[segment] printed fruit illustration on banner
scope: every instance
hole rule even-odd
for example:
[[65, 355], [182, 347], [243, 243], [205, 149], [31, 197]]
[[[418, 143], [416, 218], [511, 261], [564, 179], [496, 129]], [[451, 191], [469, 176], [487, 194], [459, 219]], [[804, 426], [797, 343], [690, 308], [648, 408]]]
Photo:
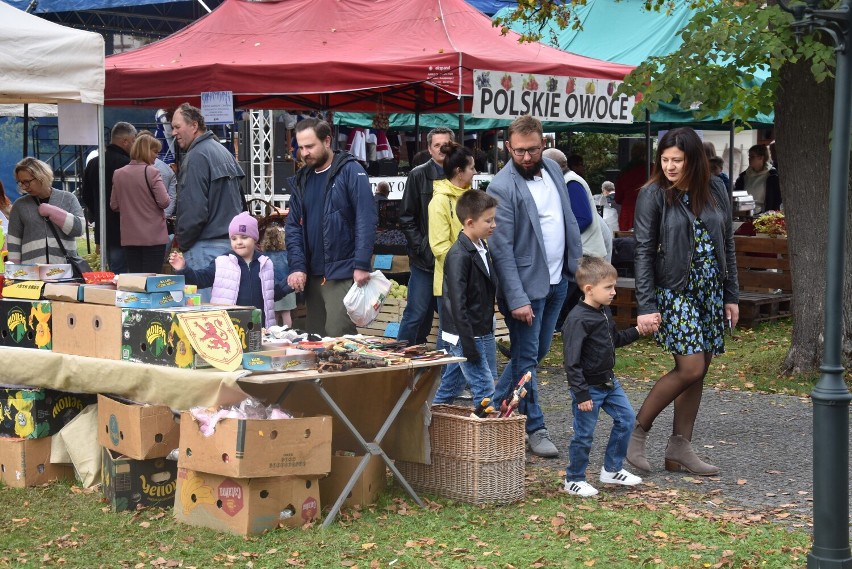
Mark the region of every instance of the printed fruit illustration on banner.
[[179, 476], [184, 477], [184, 481], [181, 487], [180, 501], [183, 508], [183, 513], [187, 515], [200, 504], [207, 504], [211, 505], [216, 503], [214, 493], [212, 487], [204, 484], [203, 478], [198, 476], [194, 471], [184, 469], [180, 469]]
[[576, 86], [576, 82], [575, 78], [571, 77], [569, 77], [566, 83], [566, 88], [565, 90], [566, 94], [572, 94], [575, 90]]
[[481, 71], [476, 78], [476, 82], [477, 88], [481, 89], [485, 87], [491, 87], [490, 81], [490, 77], [491, 71]]
[[585, 93], [588, 94], [595, 94], [596, 90], [596, 86], [594, 81], [592, 80], [588, 80], [585, 86]]
[[523, 81], [522, 87], [523, 89], [533, 91], [538, 91], [539, 85], [534, 75], [530, 73], [524, 82]]
[[547, 79], [546, 84], [546, 90], [549, 92], [554, 92], [557, 90], [558, 86], [558, 81], [556, 77], [551, 76]]
[[500, 83], [504, 90], [511, 90], [512, 88], [512, 80], [511, 76], [507, 73], [504, 73]]
[[615, 91], [616, 85], [615, 81], [610, 81], [607, 86], [607, 95], [611, 97]]

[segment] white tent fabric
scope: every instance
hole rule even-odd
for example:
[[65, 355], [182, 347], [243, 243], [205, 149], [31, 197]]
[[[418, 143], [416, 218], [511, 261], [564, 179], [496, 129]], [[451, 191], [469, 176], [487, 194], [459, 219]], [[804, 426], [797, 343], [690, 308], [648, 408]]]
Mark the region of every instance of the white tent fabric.
[[105, 82], [104, 63], [105, 54], [103, 38], [98, 34], [65, 27], [42, 19], [0, 2], [0, 103], [41, 103], [76, 102], [102, 105]]
[[[57, 105], [53, 104], [30, 104], [28, 107], [28, 116], [33, 117], [56, 117], [58, 113]], [[20, 104], [0, 104], [0, 117], [23, 117], [24, 113], [24, 105]]]

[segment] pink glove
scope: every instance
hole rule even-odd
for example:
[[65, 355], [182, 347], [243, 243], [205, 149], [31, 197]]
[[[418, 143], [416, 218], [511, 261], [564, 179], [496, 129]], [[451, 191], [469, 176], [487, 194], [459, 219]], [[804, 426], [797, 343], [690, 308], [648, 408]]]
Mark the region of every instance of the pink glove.
[[51, 205], [47, 203], [43, 203], [38, 206], [39, 214], [50, 219], [51, 222], [60, 227], [64, 224], [69, 214], [68, 212], [56, 206]]

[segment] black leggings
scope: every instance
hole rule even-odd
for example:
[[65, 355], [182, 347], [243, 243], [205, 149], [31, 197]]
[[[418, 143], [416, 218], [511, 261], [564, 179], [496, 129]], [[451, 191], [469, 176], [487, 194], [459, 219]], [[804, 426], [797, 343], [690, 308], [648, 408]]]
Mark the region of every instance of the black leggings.
[[166, 244], [161, 245], [139, 246], [124, 246], [128, 271], [134, 273], [161, 273], [165, 257]]

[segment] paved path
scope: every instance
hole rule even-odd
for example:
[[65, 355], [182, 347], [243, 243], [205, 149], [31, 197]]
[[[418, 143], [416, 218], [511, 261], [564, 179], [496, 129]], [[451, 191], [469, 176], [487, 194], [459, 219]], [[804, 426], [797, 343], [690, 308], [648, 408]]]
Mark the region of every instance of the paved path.
[[[727, 506], [741, 506], [747, 508], [781, 508], [800, 513], [812, 514], [812, 407], [810, 398], [705, 389], [694, 437], [696, 452], [721, 468], [720, 476], [713, 477], [699, 477], [684, 473], [668, 473], [663, 467], [665, 446], [671, 429], [671, 407], [661, 414], [649, 435], [648, 457], [655, 470], [644, 479], [660, 487], [679, 487], [720, 497]], [[567, 449], [570, 441], [572, 416], [569, 402], [568, 385], [561, 370], [550, 368], [540, 375], [542, 400], [547, 426], [560, 453], [558, 459], [543, 459], [527, 453], [529, 464], [564, 470], [567, 460]], [[611, 423], [609, 417], [602, 413], [592, 450], [588, 475], [589, 483], [596, 484]], [[638, 411], [648, 388], [639, 389], [627, 381], [625, 385], [628, 396]]]

